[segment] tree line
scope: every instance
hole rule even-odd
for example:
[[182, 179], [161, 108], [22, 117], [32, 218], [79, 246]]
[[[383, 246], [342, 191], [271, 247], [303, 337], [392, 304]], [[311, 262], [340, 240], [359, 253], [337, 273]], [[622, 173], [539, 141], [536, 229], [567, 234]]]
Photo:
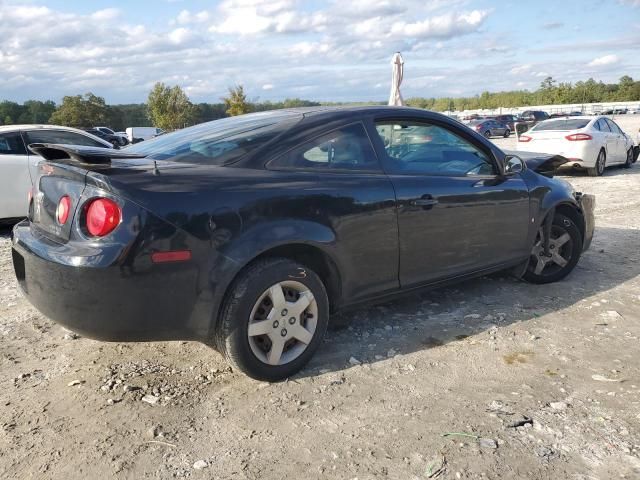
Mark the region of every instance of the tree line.
[[[354, 104], [321, 102], [293, 98], [278, 102], [249, 100], [242, 85], [230, 87], [226, 96], [217, 103], [192, 103], [185, 92], [178, 86], [170, 86], [157, 82], [150, 93], [146, 103], [136, 104], [108, 105], [102, 97], [89, 93], [83, 95], [65, 96], [59, 105], [52, 101], [29, 100], [21, 104], [7, 100], [0, 102], [0, 124], [56, 124], [82, 128], [97, 126], [109, 126], [118, 132], [130, 126], [154, 126], [168, 130], [172, 130], [195, 124], [244, 113], [277, 109], [309, 106]], [[608, 84], [590, 79], [574, 83], [559, 82], [548, 76], [536, 91], [518, 90], [491, 93], [487, 91], [473, 97], [439, 98], [412, 97], [406, 100], [407, 105], [438, 111], [455, 111], [552, 104], [575, 104], [620, 101], [640, 101], [640, 81], [635, 81], [629, 76], [623, 76], [617, 84]], [[384, 102], [365, 102], [369, 104], [384, 104]]]

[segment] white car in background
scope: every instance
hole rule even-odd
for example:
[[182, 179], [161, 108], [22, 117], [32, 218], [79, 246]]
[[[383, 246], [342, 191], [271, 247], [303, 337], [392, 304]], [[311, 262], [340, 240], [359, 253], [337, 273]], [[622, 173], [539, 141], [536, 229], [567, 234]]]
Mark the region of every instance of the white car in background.
[[42, 157], [28, 150], [27, 145], [34, 143], [45, 143], [68, 144], [107, 148], [114, 148], [110, 143], [81, 130], [67, 127], [48, 125], [9, 125], [0, 127], [0, 221], [10, 221], [27, 216], [28, 208], [28, 194], [35, 179], [36, 167]]
[[571, 165], [575, 167], [587, 169], [590, 176], [599, 176], [603, 174], [606, 167], [616, 165], [630, 167], [635, 160], [633, 139], [622, 131], [614, 121], [604, 116], [575, 116], [542, 121], [518, 137], [517, 151], [544, 153], [561, 155], [569, 159], [567, 166]]

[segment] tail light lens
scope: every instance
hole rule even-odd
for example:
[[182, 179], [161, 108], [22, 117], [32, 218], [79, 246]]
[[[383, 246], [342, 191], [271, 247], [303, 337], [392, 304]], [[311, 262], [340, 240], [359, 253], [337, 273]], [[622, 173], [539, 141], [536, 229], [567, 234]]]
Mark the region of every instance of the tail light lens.
[[102, 237], [113, 231], [119, 225], [121, 218], [121, 211], [119, 206], [112, 200], [105, 198], [98, 198], [91, 201], [88, 206], [86, 212], [86, 228], [91, 235], [97, 237]]
[[529, 142], [534, 139], [533, 138], [529, 136], [525, 135], [521, 135], [518, 140], [520, 142]]
[[578, 134], [574, 134], [566, 136], [565, 135], [565, 139], [569, 141], [582, 141], [591, 140], [592, 136], [582, 133], [576, 133]]
[[72, 202], [69, 196], [65, 195], [65, 196], [61, 197], [59, 201], [58, 205], [56, 209], [56, 219], [60, 225], [64, 225], [67, 221], [71, 210], [71, 206]]
[[480, 131], [482, 127], [482, 125], [476, 125], [475, 128], [477, 131]]

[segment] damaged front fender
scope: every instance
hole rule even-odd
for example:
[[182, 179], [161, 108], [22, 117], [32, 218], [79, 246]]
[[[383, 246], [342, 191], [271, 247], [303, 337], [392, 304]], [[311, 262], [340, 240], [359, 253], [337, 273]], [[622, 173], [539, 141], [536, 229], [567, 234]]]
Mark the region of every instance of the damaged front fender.
[[530, 170], [550, 178], [553, 177], [559, 167], [569, 162], [567, 158], [561, 155], [514, 151], [505, 151], [505, 154], [518, 157], [522, 159]]

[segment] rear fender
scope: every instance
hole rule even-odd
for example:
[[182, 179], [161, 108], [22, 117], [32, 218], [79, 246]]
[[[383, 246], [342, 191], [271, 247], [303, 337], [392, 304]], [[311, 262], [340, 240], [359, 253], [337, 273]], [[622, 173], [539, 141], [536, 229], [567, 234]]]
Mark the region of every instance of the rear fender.
[[[317, 223], [302, 221], [293, 222], [289, 219], [268, 223], [258, 223], [245, 230], [226, 248], [220, 251], [221, 255], [216, 259], [215, 264], [208, 269], [211, 274], [210, 282], [213, 286], [211, 302], [213, 312], [221, 312], [225, 296], [230, 286], [244, 268], [248, 266], [254, 260], [275, 249], [282, 251], [289, 245], [307, 245], [319, 250], [329, 258], [334, 265], [340, 264], [335, 260], [337, 255], [334, 247], [336, 239], [334, 233], [330, 228]], [[212, 318], [208, 338], [212, 337], [220, 317]], [[213, 274], [215, 270], [215, 279]]]

